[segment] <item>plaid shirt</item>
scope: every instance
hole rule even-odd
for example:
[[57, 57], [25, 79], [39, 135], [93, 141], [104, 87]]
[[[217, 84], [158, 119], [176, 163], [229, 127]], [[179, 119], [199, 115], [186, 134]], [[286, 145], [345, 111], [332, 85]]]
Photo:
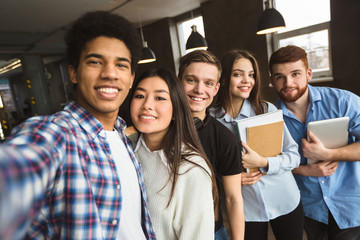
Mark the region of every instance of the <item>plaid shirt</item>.
[[[0, 239], [22, 239], [25, 234], [27, 239], [116, 239], [119, 226], [122, 203], [121, 186], [118, 174], [110, 151], [109, 144], [105, 141], [103, 125], [89, 113], [75, 102], [70, 102], [62, 111], [50, 116], [35, 117], [28, 120], [16, 129], [7, 143], [0, 147]], [[114, 126], [123, 140], [136, 169], [142, 196], [142, 226], [147, 239], [156, 239], [153, 230], [147, 206], [147, 199], [140, 165], [136, 159], [130, 144], [124, 133], [125, 124], [119, 117]]]

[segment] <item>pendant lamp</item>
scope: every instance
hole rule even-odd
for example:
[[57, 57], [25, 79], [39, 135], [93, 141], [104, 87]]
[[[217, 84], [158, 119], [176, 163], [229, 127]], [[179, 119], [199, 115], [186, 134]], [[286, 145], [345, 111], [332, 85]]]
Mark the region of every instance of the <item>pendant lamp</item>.
[[266, 4], [266, 9], [261, 16], [258, 23], [257, 33], [255, 33], [259, 35], [266, 34], [276, 32], [280, 30], [285, 28], [285, 22], [281, 14], [274, 8], [273, 7], [273, 0], [268, 0], [264, 3]]
[[141, 22], [140, 18], [139, 16], [140, 29], [141, 37], [143, 45], [141, 58], [138, 62], [138, 64], [141, 64], [148, 63], [156, 61], [156, 57], [153, 51], [149, 48], [147, 43], [144, 39]]
[[186, 51], [187, 53], [195, 50], [199, 50], [201, 49], [203, 50], [207, 50], [208, 47], [206, 39], [199, 33], [198, 34], [196, 25], [194, 25], [190, 28], [192, 28], [192, 31], [186, 43]]
[[154, 53], [148, 46], [146, 41], [143, 41], [142, 55], [140, 60], [139, 60], [138, 64], [148, 63], [156, 61], [156, 57]]

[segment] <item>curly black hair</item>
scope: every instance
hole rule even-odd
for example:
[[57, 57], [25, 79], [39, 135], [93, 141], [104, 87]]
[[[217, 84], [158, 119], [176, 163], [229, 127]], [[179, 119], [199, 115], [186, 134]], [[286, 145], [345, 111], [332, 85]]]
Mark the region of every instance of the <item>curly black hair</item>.
[[142, 47], [141, 46], [141, 41], [138, 33], [132, 24], [126, 19], [121, 16], [104, 11], [95, 11], [93, 12], [88, 12], [75, 21], [67, 32], [64, 39], [67, 46], [67, 56], [69, 65], [71, 65], [75, 68], [77, 68], [79, 63], [81, 52], [84, 50], [87, 43], [97, 37], [104, 36], [118, 39], [124, 42], [131, 54], [131, 71], [135, 72], [140, 56]]

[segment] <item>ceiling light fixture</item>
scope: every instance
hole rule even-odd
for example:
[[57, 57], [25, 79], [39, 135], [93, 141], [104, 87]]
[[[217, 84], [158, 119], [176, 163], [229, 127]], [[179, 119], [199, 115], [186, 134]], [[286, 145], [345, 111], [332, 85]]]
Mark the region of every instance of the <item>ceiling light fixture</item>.
[[22, 60], [18, 59], [14, 61], [5, 66], [0, 68], [0, 74], [2, 74], [14, 69], [18, 68], [18, 67], [22, 66], [21, 61]]
[[197, 31], [197, 27], [198, 26], [195, 25], [191, 26], [192, 30], [192, 31], [186, 43], [186, 51], [187, 53], [195, 50], [201, 50], [199, 49], [206, 50], [207, 50], [208, 46], [206, 39], [199, 33]]
[[259, 20], [258, 24], [257, 33], [255, 33], [259, 35], [266, 34], [276, 32], [286, 27], [285, 22], [282, 16], [273, 6], [273, 0], [266, 0], [265, 3], [266, 8], [264, 12], [262, 14]]
[[139, 13], [139, 18], [140, 30], [142, 42], [143, 43], [142, 54], [141, 58], [138, 62], [138, 64], [141, 64], [148, 63], [156, 61], [156, 57], [154, 53], [148, 46], [146, 41], [144, 41], [144, 39], [142, 27], [141, 22], [140, 15]]
[[146, 41], [143, 41], [142, 56], [139, 62], [138, 62], [139, 64], [148, 63], [156, 61], [156, 57], [154, 53], [148, 46]]

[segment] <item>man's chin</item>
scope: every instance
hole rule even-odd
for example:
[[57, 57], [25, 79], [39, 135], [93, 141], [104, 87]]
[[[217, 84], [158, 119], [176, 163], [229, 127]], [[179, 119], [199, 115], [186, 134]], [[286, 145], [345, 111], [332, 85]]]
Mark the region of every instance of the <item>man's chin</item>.
[[307, 86], [305, 87], [298, 89], [300, 88], [298, 88], [296, 93], [294, 94], [285, 94], [282, 92], [281, 92], [278, 94], [281, 99], [285, 102], [294, 102], [296, 101], [304, 95], [307, 90]]
[[206, 110], [206, 109], [205, 105], [195, 104], [191, 104], [190, 107], [191, 112], [201, 112]]
[[300, 96], [296, 95], [292, 96], [281, 94], [278, 96], [285, 102], [294, 102], [298, 99], [299, 99]]
[[206, 113], [206, 108], [196, 107], [198, 108], [190, 108], [190, 112], [191, 110], [192, 115], [200, 115], [198, 114], [202, 115], [205, 111]]
[[191, 112], [194, 113], [201, 113], [205, 112], [206, 109], [202, 109], [199, 108], [195, 109], [191, 109]]

